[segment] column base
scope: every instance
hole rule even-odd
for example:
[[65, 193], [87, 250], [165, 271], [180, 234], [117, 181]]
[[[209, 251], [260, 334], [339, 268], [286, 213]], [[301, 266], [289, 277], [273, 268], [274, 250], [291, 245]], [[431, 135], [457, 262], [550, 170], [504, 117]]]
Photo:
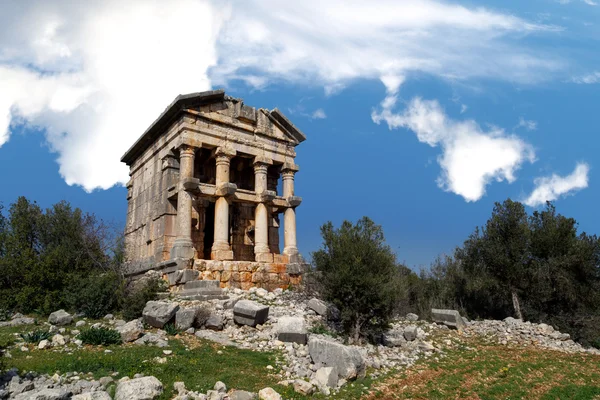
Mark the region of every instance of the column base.
[[228, 250], [214, 250], [212, 251], [211, 252], [211, 259], [213, 260], [230, 261], [234, 259], [233, 252], [234, 251]]
[[289, 262], [290, 263], [294, 263], [301, 262], [301, 257], [297, 248], [295, 247], [291, 247], [287, 248], [284, 248], [283, 253], [284, 254], [288, 256]]
[[272, 253], [255, 253], [255, 260], [256, 262], [260, 262], [273, 263], [274, 261], [274, 257]]
[[170, 257], [173, 261], [173, 259], [193, 259], [195, 254], [195, 250], [192, 243], [191, 239], [185, 238], [179, 238], [174, 241], [173, 247], [170, 252]]

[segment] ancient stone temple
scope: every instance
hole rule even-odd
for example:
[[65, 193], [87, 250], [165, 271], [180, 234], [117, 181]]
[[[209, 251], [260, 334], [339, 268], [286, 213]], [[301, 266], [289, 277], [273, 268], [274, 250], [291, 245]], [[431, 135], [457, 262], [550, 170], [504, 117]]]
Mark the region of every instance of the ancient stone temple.
[[[139, 275], [151, 269], [162, 271], [173, 286], [191, 279], [218, 280], [221, 287], [238, 287], [245, 289], [254, 286], [269, 288], [282, 287], [299, 283], [303, 267], [296, 240], [296, 208], [302, 200], [294, 192], [294, 177], [299, 168], [294, 162], [296, 146], [307, 138], [278, 110], [257, 109], [246, 105], [241, 100], [227, 96], [222, 89], [178, 96], [121, 158], [129, 166], [131, 178], [127, 185], [128, 208], [125, 238], [129, 275]], [[279, 233], [282, 225], [284, 231], [282, 244]]]

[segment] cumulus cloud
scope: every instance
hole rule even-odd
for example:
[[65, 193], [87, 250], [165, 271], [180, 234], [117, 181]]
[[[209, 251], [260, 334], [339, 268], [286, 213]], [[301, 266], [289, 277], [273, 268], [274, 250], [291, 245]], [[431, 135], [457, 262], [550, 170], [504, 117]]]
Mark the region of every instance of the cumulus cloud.
[[489, 78], [531, 83], [550, 76], [563, 68], [564, 64], [558, 57], [526, 47], [521, 39], [524, 34], [550, 34], [559, 28], [531, 22], [516, 16], [479, 7], [474, 8], [433, 0], [375, 0], [370, 2], [347, 0], [284, 2], [273, 0], [256, 1], [160, 0], [104, 1], [90, 2], [24, 0], [4, 4], [0, 22], [0, 146], [9, 139], [11, 124], [23, 122], [44, 128], [52, 149], [57, 152], [60, 172], [68, 184], [81, 184], [87, 191], [128, 181], [127, 168], [118, 159], [177, 94], [205, 90], [238, 79], [258, 89], [279, 80], [322, 86], [328, 95], [334, 95], [356, 79], [382, 79], [388, 88], [388, 103], [395, 103], [394, 91], [411, 72], [425, 73], [451, 79]]
[[382, 110], [372, 112], [372, 120], [377, 123], [386, 122], [390, 129], [407, 128], [416, 133], [418, 140], [433, 147], [441, 147], [442, 153], [437, 160], [442, 170], [441, 175], [438, 179], [438, 187], [461, 196], [468, 202], [479, 200], [485, 193], [486, 186], [493, 181], [506, 181], [511, 183], [516, 179], [515, 173], [524, 162], [535, 162], [535, 154], [531, 145], [499, 128], [484, 130], [473, 120], [456, 121], [448, 117], [438, 102], [434, 100], [430, 101], [419, 98], [412, 99], [402, 113], [394, 113], [390, 106], [389, 98], [383, 101]]
[[549, 176], [534, 179], [535, 188], [532, 192], [523, 202], [527, 205], [533, 207], [545, 204], [548, 201], [553, 201], [561, 197], [564, 197], [577, 191], [588, 187], [588, 182], [589, 166], [585, 163], [578, 163], [574, 171], [569, 175], [563, 177], [556, 174]]

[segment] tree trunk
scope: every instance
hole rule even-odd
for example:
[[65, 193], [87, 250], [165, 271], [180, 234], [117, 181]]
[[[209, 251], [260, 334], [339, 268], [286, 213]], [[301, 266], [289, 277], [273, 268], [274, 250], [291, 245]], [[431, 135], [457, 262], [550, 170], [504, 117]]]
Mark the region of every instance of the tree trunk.
[[359, 344], [360, 334], [360, 326], [361, 328], [360, 318], [357, 312], [356, 317], [354, 332], [354, 344]]
[[512, 300], [515, 313], [517, 318], [523, 320], [523, 318], [520, 307], [518, 296], [515, 290], [513, 288], [512, 293]]

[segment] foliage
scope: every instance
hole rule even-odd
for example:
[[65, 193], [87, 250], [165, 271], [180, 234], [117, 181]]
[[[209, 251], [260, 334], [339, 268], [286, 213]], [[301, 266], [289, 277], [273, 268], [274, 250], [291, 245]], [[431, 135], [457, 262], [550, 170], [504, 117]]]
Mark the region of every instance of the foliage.
[[149, 277], [149, 278], [142, 280], [131, 286], [125, 295], [122, 308], [123, 316], [126, 320], [136, 319], [142, 316], [143, 309], [148, 301], [155, 300], [157, 299], [157, 293], [165, 290], [165, 282], [161, 279], [157, 277]]
[[67, 294], [71, 308], [79, 311], [89, 318], [98, 319], [109, 313], [119, 309], [123, 300], [123, 294], [124, 282], [122, 277], [116, 271], [110, 271], [99, 274], [95, 273], [81, 279], [73, 284], [69, 289], [71, 294]]
[[170, 336], [175, 336], [180, 333], [179, 328], [178, 330], [174, 323], [166, 323], [163, 328], [166, 333]]
[[0, 207], [0, 308], [25, 312], [39, 311], [46, 314], [60, 308], [68, 308], [72, 297], [70, 286], [81, 279], [90, 275], [103, 273], [117, 266], [109, 255], [114, 236], [108, 227], [92, 215], [71, 207], [69, 203], [62, 201], [43, 211], [35, 202], [31, 202], [24, 197], [20, 198], [10, 206], [7, 217], [3, 216]]
[[91, 327], [91, 328], [82, 330], [79, 335], [79, 339], [85, 344], [94, 345], [103, 345], [105, 346], [115, 344], [119, 344], [122, 342], [120, 333], [113, 329], [102, 327], [94, 328], [96, 327]]
[[345, 333], [350, 335], [356, 343], [364, 336], [381, 331], [387, 327], [397, 298], [397, 290], [398, 269], [393, 251], [385, 243], [382, 229], [366, 216], [353, 225], [350, 221], [344, 221], [339, 229], [335, 229], [330, 221], [321, 227], [323, 247], [312, 254], [314, 264], [323, 277], [323, 295], [340, 310], [342, 327]]
[[436, 260], [429, 272], [421, 273], [421, 279], [411, 284], [411, 304], [425, 316], [428, 308], [435, 307], [457, 308], [472, 318], [485, 318], [502, 319], [508, 316], [522, 317], [533, 322], [544, 322], [550, 324], [584, 344], [600, 343], [600, 333], [597, 328], [600, 318], [600, 242], [596, 236], [577, 232], [577, 221], [558, 214], [553, 204], [548, 203], [545, 209], [527, 215], [522, 204], [509, 200], [496, 204], [490, 218], [484, 226], [476, 229], [462, 245], [455, 250], [454, 255]]
[[40, 329], [20, 334], [21, 338], [27, 343], [31, 343], [36, 344], [43, 340], [49, 340], [52, 336], [50, 332], [46, 330]]

